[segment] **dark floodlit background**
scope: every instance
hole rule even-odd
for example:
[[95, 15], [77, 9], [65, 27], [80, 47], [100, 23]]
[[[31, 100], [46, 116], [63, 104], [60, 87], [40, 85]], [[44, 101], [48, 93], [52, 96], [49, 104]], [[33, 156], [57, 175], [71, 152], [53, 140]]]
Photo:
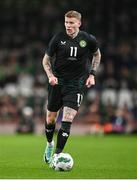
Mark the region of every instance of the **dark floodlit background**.
[[[90, 134], [99, 133], [137, 133], [137, 9], [135, 0], [122, 0], [118, 1], [114, 0], [68, 0], [70, 1], [62, 0], [57, 1], [53, 0], [5, 0], [0, 2], [0, 133], [43, 133], [44, 127], [45, 109], [47, 98], [47, 78], [42, 66], [42, 59], [44, 55], [50, 39], [57, 32], [63, 30], [64, 13], [72, 9], [76, 10], [81, 12], [83, 17], [81, 29], [95, 35], [99, 43], [102, 56], [101, 62], [96, 79], [96, 86], [90, 88], [86, 95], [79, 111], [79, 115], [75, 119], [72, 131], [74, 133], [86, 133]], [[61, 113], [58, 121], [60, 121]]]

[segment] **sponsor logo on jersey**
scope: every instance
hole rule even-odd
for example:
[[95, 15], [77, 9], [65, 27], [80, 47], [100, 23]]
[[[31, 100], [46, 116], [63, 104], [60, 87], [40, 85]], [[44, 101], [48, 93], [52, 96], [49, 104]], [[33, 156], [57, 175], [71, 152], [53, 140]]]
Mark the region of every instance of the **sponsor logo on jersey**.
[[74, 57], [69, 57], [68, 60], [73, 61], [77, 61], [78, 59]]
[[66, 41], [61, 41], [61, 45], [65, 45], [66, 43]]
[[81, 40], [79, 43], [80, 47], [86, 47], [87, 43], [85, 40]]

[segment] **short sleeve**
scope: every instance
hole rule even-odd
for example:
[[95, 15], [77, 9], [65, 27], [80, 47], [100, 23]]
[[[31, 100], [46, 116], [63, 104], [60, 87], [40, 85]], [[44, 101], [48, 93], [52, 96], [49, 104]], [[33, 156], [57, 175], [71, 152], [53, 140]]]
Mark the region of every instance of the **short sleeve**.
[[46, 52], [48, 55], [48, 56], [53, 57], [56, 51], [57, 43], [57, 35], [53, 36], [53, 37], [50, 41], [47, 49]]
[[93, 54], [94, 53], [95, 53], [99, 47], [98, 44], [97, 40], [96, 39], [93, 35], [90, 35], [89, 38], [89, 47]]

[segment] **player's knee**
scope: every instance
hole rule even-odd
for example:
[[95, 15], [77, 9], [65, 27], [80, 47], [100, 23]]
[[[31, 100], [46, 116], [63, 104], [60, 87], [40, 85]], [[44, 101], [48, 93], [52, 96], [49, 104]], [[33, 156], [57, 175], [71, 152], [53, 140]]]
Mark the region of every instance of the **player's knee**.
[[62, 121], [61, 125], [61, 129], [65, 132], [70, 133], [71, 125], [73, 123], [69, 122], [66, 122]]
[[69, 107], [64, 107], [63, 112], [63, 116], [62, 121], [68, 122], [72, 122], [77, 113], [78, 112], [74, 109]]
[[47, 112], [47, 120], [46, 118], [47, 124], [55, 124], [56, 119], [57, 115], [57, 113], [55, 112]]
[[74, 116], [70, 114], [65, 114], [63, 117], [63, 121], [70, 122], [72, 122], [74, 118]]

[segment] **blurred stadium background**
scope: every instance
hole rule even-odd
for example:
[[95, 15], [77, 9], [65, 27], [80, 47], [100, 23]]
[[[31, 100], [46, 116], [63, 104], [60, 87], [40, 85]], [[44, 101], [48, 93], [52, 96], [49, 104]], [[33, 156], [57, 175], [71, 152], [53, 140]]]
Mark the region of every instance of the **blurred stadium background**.
[[[90, 1], [86, 0], [61, 0], [57, 1], [53, 0], [5, 0], [0, 2], [0, 90], [0, 134], [11, 133], [9, 134], [20, 133], [31, 133], [42, 134], [44, 129], [45, 112], [44, 111], [47, 98], [47, 79], [42, 66], [42, 59], [46, 50], [49, 41], [54, 34], [63, 29], [64, 13], [72, 9], [80, 11], [83, 17], [83, 24], [81, 28], [90, 33], [96, 36], [99, 42], [102, 55], [101, 65], [99, 67], [96, 79], [96, 86], [92, 87], [88, 92], [79, 111], [79, 115], [75, 119], [72, 132], [76, 134], [80, 133], [85, 134], [104, 134], [115, 133], [119, 134], [124, 133], [137, 133], [137, 22], [137, 9], [135, 0], [123, 0], [119, 1], [113, 0], [94, 0]], [[58, 120], [60, 122], [61, 113]]]

